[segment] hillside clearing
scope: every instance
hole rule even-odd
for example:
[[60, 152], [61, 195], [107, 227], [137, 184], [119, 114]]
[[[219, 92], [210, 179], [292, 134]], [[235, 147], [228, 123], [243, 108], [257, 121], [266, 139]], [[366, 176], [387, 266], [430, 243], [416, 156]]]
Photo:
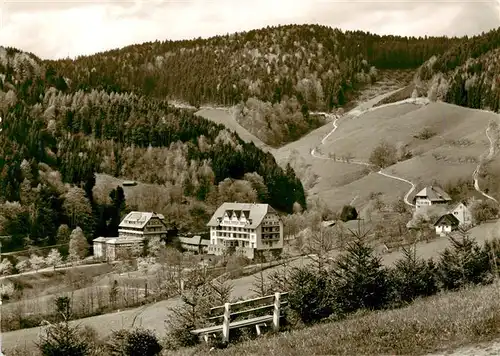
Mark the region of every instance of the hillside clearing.
[[[323, 156], [349, 157], [353, 160], [367, 162], [373, 149], [383, 140], [393, 143], [397, 147], [404, 146], [413, 153], [413, 157], [385, 169], [385, 173], [406, 179], [420, 186], [434, 182], [441, 184], [461, 179], [470, 180], [480, 158], [489, 147], [489, 141], [484, 132], [490, 121], [498, 119], [498, 115], [484, 111], [468, 109], [449, 104], [439, 102], [420, 107], [410, 104], [402, 104], [378, 108], [354, 118], [348, 116], [339, 120], [337, 130], [328, 138], [320, 149]], [[310, 192], [322, 196], [332, 209], [337, 209], [346, 204], [356, 195], [356, 206], [361, 206], [368, 201], [371, 192], [382, 192], [384, 201], [390, 202], [403, 197], [410, 188], [402, 182], [396, 182], [388, 178], [384, 181], [376, 178], [371, 174], [344, 186], [316, 186]], [[424, 128], [432, 133], [431, 137], [424, 140], [416, 137]]]
[[272, 152], [274, 149], [266, 144], [257, 137], [251, 133], [237, 122], [231, 109], [223, 108], [204, 108], [194, 113], [218, 124], [221, 124], [231, 131], [235, 131], [243, 141], [248, 142], [252, 142], [258, 147], [265, 151]]

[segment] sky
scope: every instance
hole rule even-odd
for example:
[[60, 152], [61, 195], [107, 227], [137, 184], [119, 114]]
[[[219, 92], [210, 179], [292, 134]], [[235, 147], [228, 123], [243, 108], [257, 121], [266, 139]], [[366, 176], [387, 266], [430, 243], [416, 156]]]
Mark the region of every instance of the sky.
[[0, 0], [0, 45], [15, 47], [48, 59], [71, 57], [90, 54], [137, 43], [159, 40], [174, 40], [217, 35], [259, 28], [270, 25], [316, 23], [346, 30], [361, 30], [384, 34], [425, 36], [442, 35], [455, 36], [472, 35], [500, 27], [500, 0], [471, 0], [467, 1], [431, 0], [370, 1], [348, 0], [149, 0]]

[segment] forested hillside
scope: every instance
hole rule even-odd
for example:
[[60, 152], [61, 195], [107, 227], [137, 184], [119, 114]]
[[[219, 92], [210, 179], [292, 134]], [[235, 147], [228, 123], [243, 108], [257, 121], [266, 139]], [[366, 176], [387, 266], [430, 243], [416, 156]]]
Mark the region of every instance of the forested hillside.
[[429, 96], [433, 99], [438, 99], [462, 106], [492, 110], [498, 112], [500, 108], [500, 28], [481, 35], [476, 36], [457, 44], [441, 55], [432, 58], [419, 69], [418, 74], [419, 84], [428, 83]]
[[[0, 235], [11, 235], [13, 240], [2, 242], [9, 250], [32, 244], [40, 245], [64, 242], [70, 229], [81, 226], [89, 240], [96, 236], [115, 236], [120, 216], [127, 208], [122, 188], [113, 190], [109, 197], [94, 197], [95, 172], [164, 185], [169, 189], [169, 196], [157, 198], [165, 200], [165, 213], [170, 223], [186, 229], [198, 229], [207, 222], [199, 217], [211, 213], [219, 202], [231, 198], [237, 192], [242, 200], [266, 202], [285, 212], [291, 212], [296, 202], [305, 208], [305, 199], [303, 187], [291, 168], [284, 171], [276, 163], [273, 157], [215, 124], [191, 113], [168, 106], [166, 101], [126, 92], [115, 93], [96, 84], [97, 89], [75, 90], [52, 68], [48, 68], [36, 56], [13, 49], [0, 47], [0, 115], [3, 119], [0, 137]], [[183, 221], [173, 221], [168, 214], [172, 211], [183, 217]], [[242, 181], [232, 181], [225, 178], [245, 179]]]
[[[436, 38], [411, 38], [391, 36], [380, 36], [359, 31], [345, 32], [320, 25], [291, 25], [261, 29], [206, 39], [146, 43], [71, 60], [52, 61], [47, 64], [71, 80], [70, 87], [74, 90], [91, 88], [118, 91], [132, 91], [162, 99], [173, 99], [185, 101], [193, 105], [207, 104], [221, 104], [226, 106], [245, 103], [246, 113], [237, 117], [241, 124], [269, 144], [277, 146], [296, 139], [322, 123], [309, 115], [309, 110], [327, 110], [344, 105], [354, 94], [355, 88], [377, 80], [377, 69], [401, 69], [416, 68], [433, 55], [444, 53], [453, 43], [457, 43], [460, 39]], [[247, 119], [259, 116], [260, 120]]]

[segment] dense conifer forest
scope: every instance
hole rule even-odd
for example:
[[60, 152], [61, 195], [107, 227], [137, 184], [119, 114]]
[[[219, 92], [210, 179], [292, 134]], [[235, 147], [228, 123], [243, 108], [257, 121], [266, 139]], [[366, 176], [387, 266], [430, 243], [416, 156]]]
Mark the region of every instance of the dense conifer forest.
[[458, 105], [480, 109], [486, 109], [498, 112], [500, 108], [500, 28], [490, 32], [461, 41], [442, 54], [429, 59], [418, 71], [418, 79], [428, 83], [430, 97], [440, 99]]

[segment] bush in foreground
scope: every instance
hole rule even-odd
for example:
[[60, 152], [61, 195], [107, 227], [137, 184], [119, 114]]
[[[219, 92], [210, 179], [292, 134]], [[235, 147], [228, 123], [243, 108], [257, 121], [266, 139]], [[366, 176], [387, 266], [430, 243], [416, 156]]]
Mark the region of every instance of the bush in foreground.
[[106, 350], [108, 355], [113, 356], [121, 356], [125, 355], [130, 356], [155, 356], [160, 354], [162, 348], [156, 336], [152, 331], [138, 328], [131, 331], [123, 329], [113, 332], [106, 344]]

